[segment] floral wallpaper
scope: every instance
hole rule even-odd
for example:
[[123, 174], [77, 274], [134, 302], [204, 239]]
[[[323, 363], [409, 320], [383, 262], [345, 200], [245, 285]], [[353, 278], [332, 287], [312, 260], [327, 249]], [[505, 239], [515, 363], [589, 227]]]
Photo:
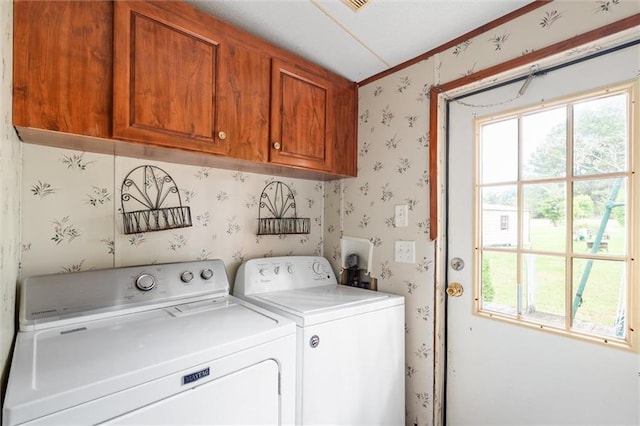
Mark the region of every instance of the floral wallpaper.
[[537, 50], [547, 46], [573, 37], [640, 12], [640, 3], [635, 0], [556, 0], [514, 20], [501, 25], [473, 38], [463, 41], [449, 50], [436, 55], [436, 81], [440, 83], [447, 82]]
[[[442, 246], [431, 241], [428, 234], [429, 212], [428, 148], [429, 144], [429, 91], [433, 85], [447, 82], [583, 33], [640, 12], [640, 2], [629, 0], [592, 1], [561, 1], [550, 3], [516, 19], [463, 42], [424, 61], [361, 87], [359, 91], [358, 178], [333, 183], [327, 194], [325, 245], [326, 255], [336, 261], [339, 257], [339, 233], [368, 239], [375, 245], [373, 275], [378, 277], [379, 290], [405, 295], [406, 305], [406, 424], [410, 426], [439, 424], [442, 413], [442, 391], [440, 375], [444, 373], [440, 355], [443, 349], [442, 334], [443, 284], [436, 272], [436, 260], [442, 256]], [[394, 243], [397, 239], [416, 241], [416, 264], [394, 262]], [[396, 205], [409, 205], [409, 227], [396, 227], [394, 223], [394, 209]], [[598, 42], [564, 53], [569, 56], [602, 49]], [[333, 210], [341, 212], [331, 218]]]
[[[10, 2], [0, 2], [2, 79], [0, 112], [5, 124], [0, 134], [2, 167], [0, 172], [2, 199], [14, 200], [3, 204], [1, 213], [3, 318], [12, 317], [18, 246], [23, 275], [72, 271], [134, 264], [221, 257], [225, 262], [232, 280], [241, 261], [257, 256], [318, 254], [328, 257], [338, 273], [341, 235], [370, 239], [374, 246], [373, 276], [377, 277], [379, 290], [406, 296], [406, 425], [439, 425], [442, 409], [441, 372], [442, 284], [436, 274], [442, 246], [429, 241], [429, 209], [428, 148], [430, 144], [428, 98], [431, 85], [450, 81], [640, 12], [640, 3], [635, 0], [603, 0], [561, 1], [553, 2], [466, 41], [431, 58], [359, 88], [358, 178], [328, 182], [282, 179], [295, 193], [299, 216], [311, 218], [310, 235], [256, 236], [258, 209], [257, 200], [264, 187], [278, 177], [151, 161], [17, 143], [8, 119], [10, 100], [7, 72], [11, 69], [11, 21]], [[132, 169], [145, 164], [157, 166], [169, 173], [177, 184], [184, 204], [190, 207], [193, 227], [131, 235], [123, 234], [120, 198], [122, 180]], [[394, 262], [394, 241], [407, 240], [416, 241], [416, 262], [412, 264]], [[395, 205], [408, 205], [408, 227], [394, 226]], [[22, 219], [21, 238], [17, 228]], [[21, 197], [22, 213], [17, 213]]]
[[17, 280], [19, 271], [20, 211], [20, 160], [21, 145], [12, 126], [11, 94], [12, 46], [13, 11], [11, 2], [0, 2], [0, 159], [0, 199], [3, 203], [0, 207], [0, 343], [0, 395], [4, 394], [4, 385], [8, 367], [7, 361], [10, 357], [10, 352], [14, 334], [14, 312]]
[[[239, 264], [253, 257], [283, 255], [318, 255], [322, 253], [323, 205], [323, 183], [308, 180], [278, 179], [270, 176], [113, 156], [24, 144], [23, 191], [22, 272], [24, 276], [48, 273], [67, 272], [131, 265], [217, 258], [224, 259], [231, 281]], [[122, 211], [132, 211], [131, 207], [121, 201], [123, 182], [129, 173], [141, 165], [157, 166], [173, 179], [180, 194], [182, 204], [189, 207], [193, 226], [152, 232], [124, 234]], [[258, 201], [265, 186], [275, 180], [281, 180], [290, 187], [295, 197], [297, 216], [311, 218], [311, 234], [257, 236]]]

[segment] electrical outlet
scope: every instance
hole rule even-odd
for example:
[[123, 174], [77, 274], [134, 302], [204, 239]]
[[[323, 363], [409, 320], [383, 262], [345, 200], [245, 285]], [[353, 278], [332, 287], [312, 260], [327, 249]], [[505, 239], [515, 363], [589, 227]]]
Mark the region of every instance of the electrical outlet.
[[406, 205], [396, 205], [395, 208], [395, 217], [394, 222], [396, 227], [407, 227], [408, 225], [408, 205], [404, 204]]
[[408, 241], [397, 240], [395, 243], [395, 253], [394, 258], [395, 262], [404, 263], [415, 263], [415, 241]]

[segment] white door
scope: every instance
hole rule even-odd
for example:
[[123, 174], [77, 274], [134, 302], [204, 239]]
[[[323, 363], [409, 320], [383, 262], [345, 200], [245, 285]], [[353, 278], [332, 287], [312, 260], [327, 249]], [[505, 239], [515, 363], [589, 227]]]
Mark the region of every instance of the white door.
[[[460, 297], [447, 297], [447, 336], [446, 423], [450, 425], [593, 425], [640, 425], [640, 358], [637, 352], [611, 347], [604, 343], [577, 338], [511, 322], [474, 314], [473, 280], [475, 243], [474, 232], [474, 119], [539, 103], [541, 99], [552, 100], [622, 81], [637, 80], [640, 67], [640, 53], [637, 46], [562, 69], [534, 79], [523, 96], [511, 102], [501, 103], [515, 96], [523, 82], [492, 90], [463, 99], [467, 106], [454, 102], [450, 104], [449, 122], [447, 260], [448, 285], [454, 282], [462, 284], [464, 291]], [[508, 160], [510, 153], [505, 151], [503, 160], [493, 161], [493, 167], [503, 171], [512, 166]], [[456, 270], [450, 264], [455, 257], [465, 262], [462, 269]], [[538, 289], [544, 286], [544, 274], [539, 274]], [[502, 215], [503, 228], [509, 217], [505, 210]], [[493, 270], [494, 276], [513, 273]], [[522, 233], [528, 232], [524, 223], [517, 229]], [[508, 247], [508, 240], [495, 243]], [[599, 255], [606, 256], [614, 254], [601, 251]], [[640, 291], [640, 286], [636, 281], [635, 292]], [[636, 319], [640, 309], [635, 305]], [[496, 225], [500, 231], [500, 219]], [[636, 207], [635, 218], [639, 216]]]

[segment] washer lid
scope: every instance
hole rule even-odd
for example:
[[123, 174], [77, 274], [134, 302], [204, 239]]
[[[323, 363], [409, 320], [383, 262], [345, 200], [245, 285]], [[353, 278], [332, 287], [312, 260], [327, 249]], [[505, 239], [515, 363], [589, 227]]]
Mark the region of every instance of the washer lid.
[[314, 287], [260, 294], [249, 297], [247, 299], [294, 320], [300, 325], [306, 325], [341, 318], [391, 306], [404, 304], [404, 298], [400, 296], [341, 285]]
[[14, 423], [21, 423], [175, 373], [193, 366], [210, 362], [295, 333], [295, 323], [233, 297], [223, 297], [161, 309], [43, 330], [18, 333], [3, 414]]

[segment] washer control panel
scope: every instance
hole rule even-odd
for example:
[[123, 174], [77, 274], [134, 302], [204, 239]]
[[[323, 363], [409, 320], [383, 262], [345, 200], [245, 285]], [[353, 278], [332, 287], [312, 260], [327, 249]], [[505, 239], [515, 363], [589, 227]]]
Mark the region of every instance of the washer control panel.
[[327, 259], [323, 257], [313, 256], [287, 256], [285, 257], [278, 257], [255, 259], [247, 261], [241, 265], [236, 276], [234, 287], [234, 294], [246, 295], [277, 291], [338, 284], [335, 275]]
[[127, 267], [63, 274], [46, 275], [28, 278], [23, 282], [21, 294], [20, 319], [21, 327], [69, 318], [91, 315], [103, 312], [110, 312], [142, 306], [168, 305], [186, 299], [225, 296], [229, 294], [229, 283], [223, 260], [203, 260], [205, 261], [183, 262]]

